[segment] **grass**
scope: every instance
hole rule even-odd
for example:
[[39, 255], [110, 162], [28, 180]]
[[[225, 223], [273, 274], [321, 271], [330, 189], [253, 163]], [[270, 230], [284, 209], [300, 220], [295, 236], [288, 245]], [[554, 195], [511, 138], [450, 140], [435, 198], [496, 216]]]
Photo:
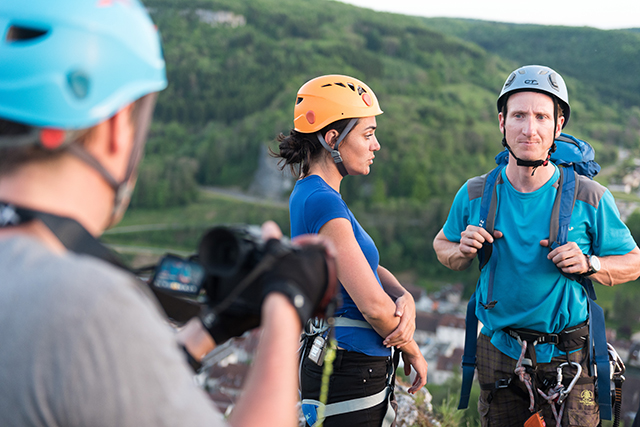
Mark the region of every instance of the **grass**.
[[229, 196], [215, 194], [203, 191], [197, 201], [186, 206], [161, 209], [130, 209], [118, 226], [104, 233], [101, 240], [122, 255], [126, 262], [135, 267], [153, 263], [164, 253], [171, 252], [183, 256], [196, 252], [200, 238], [209, 228], [223, 224], [261, 224], [268, 220], [273, 220], [278, 224], [285, 235], [289, 235], [289, 226], [288, 209], [284, 206], [274, 203], [265, 202], [261, 203], [239, 201]]
[[634, 202], [640, 203], [640, 198], [637, 193], [614, 192], [613, 192], [612, 193], [612, 194], [617, 201]]

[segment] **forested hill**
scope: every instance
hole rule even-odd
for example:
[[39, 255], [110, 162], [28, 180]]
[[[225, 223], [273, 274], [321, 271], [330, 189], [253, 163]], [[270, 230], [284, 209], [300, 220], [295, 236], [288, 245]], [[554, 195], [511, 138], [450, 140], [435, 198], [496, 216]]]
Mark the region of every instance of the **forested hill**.
[[509, 72], [525, 63], [539, 62], [552, 67], [565, 76], [571, 96], [572, 119], [566, 131], [591, 141], [597, 151], [597, 160], [605, 165], [616, 158], [616, 147], [640, 148], [640, 82], [637, 77], [640, 43], [640, 33], [540, 26], [497, 26], [492, 24], [418, 18], [378, 12], [328, 0], [145, 0], [163, 39], [170, 86], [160, 95], [147, 155], [133, 206], [164, 206], [174, 203], [186, 203], [194, 196], [193, 185], [249, 185], [256, 169], [261, 146], [274, 144], [276, 134], [290, 130], [296, 90], [309, 79], [327, 73], [347, 74], [362, 79], [376, 92], [385, 113], [379, 117], [377, 133], [382, 146], [369, 176], [345, 179], [342, 190], [345, 200], [365, 214], [386, 260], [400, 268], [432, 257], [430, 241], [442, 224], [454, 193], [466, 179], [490, 169], [501, 142], [494, 100]]
[[458, 19], [425, 19], [427, 25], [444, 33], [474, 42], [489, 52], [519, 63], [531, 63], [552, 64], [565, 75], [569, 75], [595, 90], [601, 99], [619, 102], [626, 106], [640, 105], [640, 80], [637, 75], [640, 70], [640, 29], [611, 30], [605, 31], [587, 27], [548, 27], [537, 25], [521, 25]]

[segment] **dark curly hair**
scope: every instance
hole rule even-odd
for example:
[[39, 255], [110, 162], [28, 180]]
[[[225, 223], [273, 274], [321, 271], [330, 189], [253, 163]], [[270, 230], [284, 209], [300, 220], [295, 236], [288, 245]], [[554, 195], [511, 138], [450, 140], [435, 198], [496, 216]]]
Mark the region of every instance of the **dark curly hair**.
[[[314, 133], [302, 133], [292, 129], [287, 137], [281, 132], [276, 139], [279, 144], [279, 152], [275, 152], [270, 149], [270, 153], [273, 157], [281, 159], [279, 163], [281, 170], [288, 166], [292, 174], [296, 177], [306, 177], [309, 172], [310, 165], [321, 156], [328, 153], [322, 145]], [[348, 118], [339, 120], [328, 125], [318, 132], [323, 136], [331, 130], [335, 130], [339, 133], [342, 133], [351, 119]]]

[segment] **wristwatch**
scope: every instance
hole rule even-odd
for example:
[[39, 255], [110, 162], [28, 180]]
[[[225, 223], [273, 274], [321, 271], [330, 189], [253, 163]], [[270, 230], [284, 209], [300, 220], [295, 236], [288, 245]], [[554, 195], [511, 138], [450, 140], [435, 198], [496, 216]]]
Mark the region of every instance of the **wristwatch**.
[[586, 260], [587, 258], [587, 263], [589, 268], [588, 271], [582, 274], [584, 276], [588, 276], [593, 274], [599, 271], [601, 267], [601, 265], [600, 261], [598, 257], [594, 255], [589, 256], [585, 254]]

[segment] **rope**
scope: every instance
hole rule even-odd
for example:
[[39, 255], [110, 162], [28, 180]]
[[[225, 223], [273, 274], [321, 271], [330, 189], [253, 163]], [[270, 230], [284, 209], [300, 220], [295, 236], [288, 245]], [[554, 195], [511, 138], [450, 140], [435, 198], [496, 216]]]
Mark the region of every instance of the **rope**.
[[319, 400], [323, 404], [318, 407], [318, 420], [321, 420], [317, 427], [321, 427], [323, 426], [325, 411], [325, 405], [327, 404], [329, 387], [329, 379], [333, 372], [333, 363], [336, 357], [337, 342], [334, 338], [330, 338], [325, 355]]
[[543, 392], [539, 389], [537, 389], [538, 393], [548, 402], [551, 408], [554, 417], [556, 421], [556, 427], [561, 427], [561, 422], [564, 409], [564, 401], [560, 406], [560, 412], [557, 411], [555, 401], [561, 396], [561, 392], [564, 387], [561, 382], [555, 386], [555, 387], [551, 389], [548, 395]]
[[531, 412], [535, 412], [535, 402], [534, 393], [533, 393], [531, 376], [526, 372], [526, 368], [522, 364], [527, 346], [527, 342], [523, 340], [522, 345], [522, 351], [515, 368], [514, 372], [519, 378], [526, 386], [529, 393], [530, 399], [530, 404], [529, 409]]
[[[557, 369], [557, 384], [550, 390], [548, 395], [543, 392], [539, 389], [537, 389], [538, 393], [548, 402], [551, 407], [556, 423], [556, 427], [561, 427], [561, 421], [565, 405], [564, 404], [566, 399], [581, 376], [582, 371], [582, 367], [579, 363], [573, 362], [566, 362], [559, 365]], [[577, 368], [577, 372], [567, 388], [565, 388], [562, 382], [563, 380], [563, 367], [572, 365]], [[559, 413], [557, 410], [556, 405], [560, 406]]]

